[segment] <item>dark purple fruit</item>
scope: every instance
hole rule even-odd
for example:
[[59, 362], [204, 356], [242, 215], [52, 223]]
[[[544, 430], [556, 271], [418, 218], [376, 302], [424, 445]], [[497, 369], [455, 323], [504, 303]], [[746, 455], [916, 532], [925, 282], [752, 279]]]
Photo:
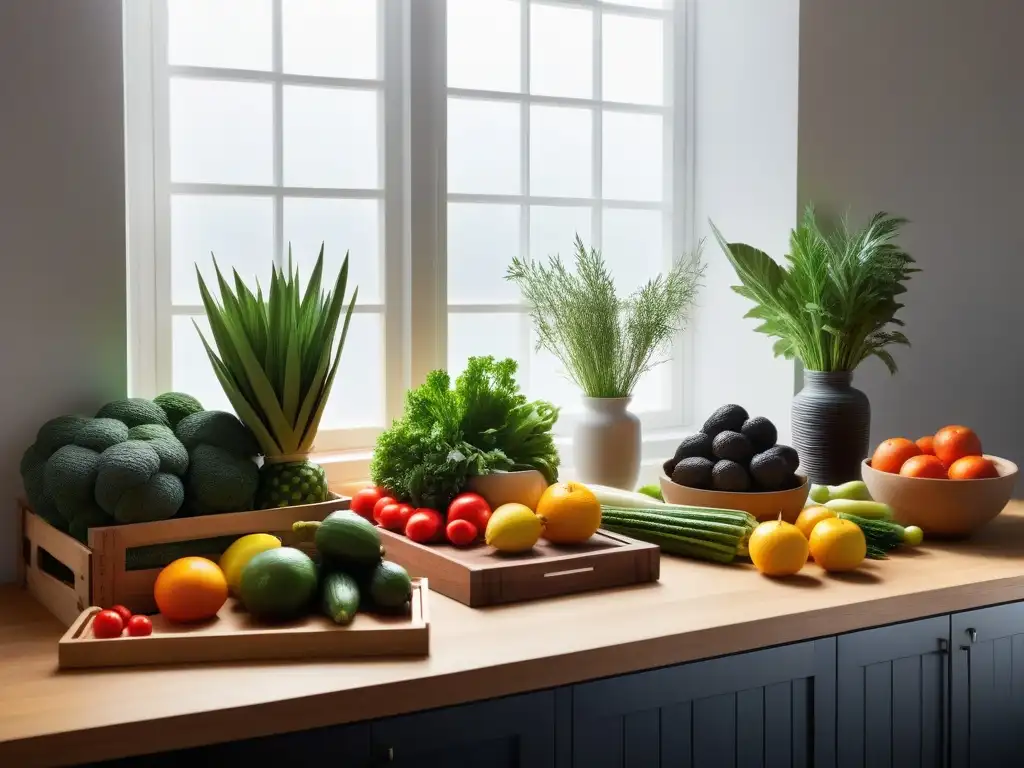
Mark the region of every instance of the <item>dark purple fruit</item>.
[[680, 485], [695, 488], [706, 489], [711, 487], [712, 481], [712, 472], [715, 465], [711, 460], [701, 457], [690, 457], [682, 460], [676, 465], [671, 475], [672, 481]]
[[717, 462], [714, 466], [712, 472], [712, 486], [715, 490], [731, 492], [743, 492], [749, 490], [751, 482], [750, 477], [746, 469], [741, 464], [725, 459]]
[[740, 432], [749, 439], [756, 453], [760, 453], [774, 446], [777, 440], [777, 430], [774, 424], [766, 418], [758, 416], [747, 419], [742, 426]]
[[739, 432], [743, 424], [748, 418], [748, 414], [745, 409], [738, 405], [730, 404], [721, 407], [708, 417], [700, 431], [712, 438], [725, 430]]
[[734, 461], [745, 466], [754, 453], [753, 447], [750, 442], [745, 436], [738, 432], [728, 430], [719, 433], [713, 440], [712, 451], [715, 458]]

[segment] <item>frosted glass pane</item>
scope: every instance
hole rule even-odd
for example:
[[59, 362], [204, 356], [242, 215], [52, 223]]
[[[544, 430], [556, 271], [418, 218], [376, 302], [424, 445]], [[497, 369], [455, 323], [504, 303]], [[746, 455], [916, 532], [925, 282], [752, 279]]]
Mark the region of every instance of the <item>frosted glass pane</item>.
[[560, 416], [581, 412], [580, 390], [572, 380], [566, 375], [564, 367], [556, 357], [545, 350], [536, 351], [535, 336], [531, 329], [531, 350], [529, 398], [546, 400], [561, 408]]
[[612, 101], [661, 105], [664, 101], [664, 24], [662, 20], [619, 15], [605, 13], [602, 22], [602, 93], [605, 100]]
[[613, 275], [619, 295], [624, 297], [666, 269], [668, 263], [664, 249], [663, 228], [664, 217], [661, 211], [622, 209], [606, 209], [603, 213], [603, 241], [602, 254]]
[[381, 285], [383, 213], [380, 201], [297, 198], [284, 198], [284, 242], [286, 250], [291, 243], [293, 259], [298, 263], [304, 281], [314, 267], [322, 244], [324, 248], [324, 280], [335, 280], [343, 262], [346, 251], [350, 252], [347, 295], [359, 286], [358, 304], [383, 302]]
[[215, 295], [219, 295], [211, 255], [212, 251], [223, 274], [231, 280], [231, 269], [237, 269], [247, 285], [254, 287], [256, 275], [265, 284], [273, 262], [274, 230], [273, 200], [269, 197], [205, 196], [175, 195], [171, 197], [171, 259], [172, 303], [178, 305], [198, 305], [202, 302], [194, 267], [197, 262], [207, 284]]
[[172, 390], [186, 392], [196, 397], [206, 410], [219, 410], [235, 413], [215, 374], [198, 332], [193, 325], [193, 318], [207, 341], [216, 352], [217, 350], [206, 316], [191, 317], [187, 316], [173, 316], [172, 321]]
[[607, 4], [657, 9], [667, 9], [672, 7], [674, 0], [603, 0]]
[[537, 4], [531, 6], [530, 31], [530, 90], [534, 94], [583, 98], [591, 98], [593, 94], [593, 16], [592, 10]]
[[559, 255], [565, 264], [572, 265], [575, 252], [574, 242], [577, 232], [587, 247], [591, 245], [592, 219], [592, 212], [591, 208], [551, 206], [532, 206], [530, 213], [530, 259], [546, 262], [549, 256]]
[[378, 188], [380, 184], [378, 146], [378, 93], [374, 91], [296, 86], [285, 86], [283, 96], [283, 172], [285, 186], [352, 188]]
[[592, 154], [593, 112], [588, 109], [541, 106], [533, 105], [530, 109], [530, 190], [532, 195], [554, 197], [591, 197], [593, 192], [592, 181]]
[[520, 109], [518, 105], [491, 101], [459, 99], [448, 99], [448, 192], [460, 193], [518, 194], [520, 190]]
[[521, 87], [521, 54], [520, 35], [521, 13], [519, 0], [447, 0], [447, 82], [449, 87], [505, 91], [519, 91]]
[[273, 182], [272, 94], [270, 85], [266, 84], [172, 78], [170, 84], [170, 120], [171, 180], [175, 182], [194, 182], [248, 184], [269, 184]]
[[373, 79], [378, 77], [378, 0], [283, 0], [282, 10], [283, 58], [284, 71], [289, 73], [322, 76]]
[[[453, 379], [464, 370], [468, 358], [472, 356], [491, 355], [499, 359], [510, 357], [517, 360], [522, 368], [526, 327], [523, 314], [513, 313], [450, 313], [448, 317], [448, 369]], [[520, 371], [517, 379], [522, 386], [523, 379]]]
[[663, 118], [659, 116], [605, 111], [603, 121], [603, 197], [607, 199], [649, 201], [660, 201], [663, 197]]
[[641, 413], [667, 410], [671, 404], [670, 394], [672, 383], [671, 379], [672, 365], [670, 358], [673, 350], [669, 349], [656, 359], [665, 361], [655, 367], [641, 378], [634, 389], [631, 410], [636, 413]]
[[268, 70], [272, 68], [272, 47], [273, 33], [271, 0], [167, 0], [168, 58], [170, 64], [257, 70]]
[[504, 280], [505, 273], [513, 258], [520, 254], [520, 207], [515, 205], [471, 204], [451, 203], [448, 207], [448, 257], [447, 266], [448, 300], [452, 304], [507, 303], [518, 301], [518, 291], [515, 285]]
[[[336, 377], [320, 425], [320, 430], [384, 426], [384, 367], [384, 336], [382, 316], [376, 313], [353, 315]], [[339, 320], [339, 332], [343, 321]]]

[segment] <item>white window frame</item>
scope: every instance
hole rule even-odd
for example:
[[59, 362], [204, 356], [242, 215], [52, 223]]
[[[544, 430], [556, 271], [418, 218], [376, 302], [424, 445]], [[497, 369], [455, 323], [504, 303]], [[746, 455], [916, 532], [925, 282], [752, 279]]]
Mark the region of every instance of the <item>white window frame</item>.
[[[664, 267], [693, 251], [693, 184], [692, 77], [694, 12], [692, 0], [675, 0], [675, 9], [653, 9], [592, 0], [538, 0], [544, 4], [595, 8], [594, 97], [590, 99], [537, 96], [529, 93], [529, 2], [522, 2], [522, 92], [510, 93], [446, 87], [445, 0], [382, 0], [380, 81], [282, 74], [281, 0], [273, 0], [274, 38], [272, 72], [168, 66], [166, 0], [125, 0], [126, 124], [129, 247], [131, 384], [133, 393], [149, 397], [171, 386], [170, 196], [174, 192], [274, 195], [275, 205], [275, 253], [282, 257], [282, 196], [381, 199], [384, 207], [383, 256], [383, 305], [358, 304], [356, 312], [382, 312], [385, 335], [385, 425], [401, 414], [405, 389], [422, 381], [429, 370], [446, 367], [448, 313], [520, 313], [524, 332], [529, 328], [528, 310], [521, 304], [448, 305], [446, 252], [447, 202], [506, 202], [520, 205], [520, 239], [524, 256], [529, 255], [529, 204], [590, 207], [592, 214], [592, 246], [600, 248], [602, 207], [661, 209], [666, 220]], [[170, 75], [272, 83], [274, 97], [275, 187], [169, 183], [168, 85]], [[382, 92], [384, 140], [381, 146], [382, 190], [298, 189], [282, 187], [281, 134], [282, 87], [286, 84], [371, 88]], [[518, 103], [522, 111], [520, 195], [447, 194], [446, 120], [448, 95]], [[529, 196], [529, 110], [531, 104], [592, 108], [594, 112], [594, 197], [576, 199]], [[672, 63], [665, 75], [665, 107], [601, 101], [601, 11], [666, 19], [665, 58]], [[601, 200], [601, 109], [666, 116], [664, 202], [658, 203]], [[642, 413], [646, 454], [659, 457], [690, 425], [693, 373], [689, 326], [671, 344], [670, 406], [663, 411]], [[318, 451], [368, 450], [380, 429], [323, 430], [315, 443]], [[574, 418], [565, 414], [558, 424], [559, 435], [568, 435]], [[202, 307], [178, 307], [172, 314], [202, 314]], [[528, 381], [528, 363], [519, 380]]]

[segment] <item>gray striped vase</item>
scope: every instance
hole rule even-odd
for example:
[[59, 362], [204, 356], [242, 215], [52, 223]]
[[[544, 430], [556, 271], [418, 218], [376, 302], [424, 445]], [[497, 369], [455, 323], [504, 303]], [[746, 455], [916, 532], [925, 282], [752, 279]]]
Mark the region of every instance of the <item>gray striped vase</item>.
[[853, 375], [852, 371], [824, 372], [804, 370], [804, 388], [792, 400], [792, 423], [793, 445], [799, 454], [801, 471], [809, 477], [812, 483], [834, 485], [861, 478], [861, 462], [869, 453], [870, 404], [866, 394], [851, 386]]

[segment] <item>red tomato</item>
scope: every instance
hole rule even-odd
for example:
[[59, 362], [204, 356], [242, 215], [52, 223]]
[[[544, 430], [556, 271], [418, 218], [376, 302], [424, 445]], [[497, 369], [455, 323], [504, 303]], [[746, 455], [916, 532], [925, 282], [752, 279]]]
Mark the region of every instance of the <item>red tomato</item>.
[[127, 635], [135, 637], [149, 636], [152, 632], [152, 622], [147, 616], [141, 615], [133, 615], [127, 623]]
[[95, 638], [104, 639], [116, 638], [120, 636], [124, 627], [124, 623], [119, 613], [113, 610], [103, 610], [98, 613], [93, 620], [92, 628]]
[[436, 539], [442, 528], [442, 520], [440, 514], [434, 510], [426, 508], [417, 508], [409, 519], [404, 534], [410, 539], [418, 543], [427, 543]]
[[481, 496], [475, 493], [468, 492], [457, 495], [449, 505], [447, 518], [449, 522], [456, 520], [467, 520], [473, 524], [478, 531], [485, 530], [492, 511], [486, 500]]
[[407, 525], [409, 520], [416, 510], [409, 504], [399, 504], [398, 515], [400, 522], [400, 526], [395, 530], [404, 531]]
[[119, 614], [124, 625], [127, 625], [133, 614], [128, 608], [122, 605], [115, 605], [108, 609]]
[[400, 532], [404, 530], [408, 517], [403, 518], [401, 513], [403, 506], [408, 506], [393, 502], [380, 509], [375, 515], [375, 519], [379, 526], [386, 529]]
[[355, 512], [361, 516], [369, 520], [373, 520], [373, 514], [376, 503], [382, 498], [383, 495], [378, 488], [365, 488], [355, 493], [352, 498], [350, 504], [351, 511]]
[[458, 547], [462, 547], [470, 545], [477, 538], [478, 530], [474, 524], [468, 520], [464, 519], [458, 519], [448, 522], [446, 529], [446, 534], [449, 542]]
[[373, 506], [370, 519], [375, 522], [378, 522], [378, 517], [382, 509], [387, 505], [397, 503], [396, 499], [389, 496], [383, 496], [378, 499]]

